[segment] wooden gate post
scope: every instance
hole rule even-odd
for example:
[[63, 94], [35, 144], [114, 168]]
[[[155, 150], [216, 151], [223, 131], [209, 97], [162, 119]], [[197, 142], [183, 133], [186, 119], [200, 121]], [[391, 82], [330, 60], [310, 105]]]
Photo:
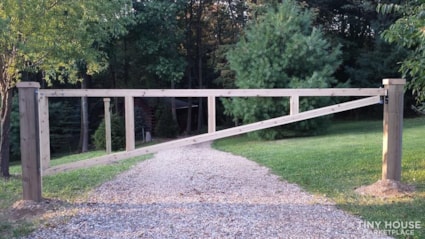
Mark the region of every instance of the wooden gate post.
[[125, 127], [126, 133], [125, 131], [126, 139], [126, 151], [130, 151], [135, 149], [135, 130], [134, 109], [134, 97], [129, 96], [125, 96]]
[[21, 155], [22, 174], [23, 194], [23, 199], [39, 202], [42, 200], [42, 186], [41, 175], [40, 160], [39, 137], [38, 108], [37, 93], [40, 87], [39, 82], [18, 82], [17, 86], [19, 90], [19, 102], [20, 124], [20, 133]]
[[382, 165], [382, 180], [391, 180], [400, 181], [401, 177], [402, 142], [403, 120], [404, 96], [404, 86], [406, 83], [406, 79], [384, 79], [383, 82], [384, 87], [387, 93], [384, 103], [383, 128], [383, 142]]
[[45, 169], [46, 171], [50, 166], [50, 139], [49, 116], [49, 102], [48, 97], [41, 95], [43, 94], [38, 94], [39, 124], [40, 147], [40, 154], [41, 170], [42, 176]]
[[106, 149], [106, 153], [109, 154], [112, 152], [111, 133], [111, 124], [110, 105], [110, 98], [105, 98], [103, 99], [104, 103], [104, 112], [105, 130], [105, 135]]
[[208, 133], [212, 133], [216, 131], [216, 97], [214, 96], [208, 96]]

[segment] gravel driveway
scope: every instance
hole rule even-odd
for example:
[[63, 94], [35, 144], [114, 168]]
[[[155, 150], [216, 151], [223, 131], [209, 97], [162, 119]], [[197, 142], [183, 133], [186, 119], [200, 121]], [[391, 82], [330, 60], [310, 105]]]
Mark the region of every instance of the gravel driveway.
[[88, 198], [76, 203], [76, 208], [61, 212], [62, 215], [73, 214], [66, 220], [56, 220], [46, 224], [26, 238], [106, 238], [252, 238], [386, 238], [361, 226], [361, 220], [338, 209], [329, 201], [324, 198], [308, 194], [296, 185], [288, 183], [271, 174], [268, 169], [244, 158], [212, 149], [208, 143], [165, 151], [156, 154], [153, 158], [141, 163], [91, 192]]

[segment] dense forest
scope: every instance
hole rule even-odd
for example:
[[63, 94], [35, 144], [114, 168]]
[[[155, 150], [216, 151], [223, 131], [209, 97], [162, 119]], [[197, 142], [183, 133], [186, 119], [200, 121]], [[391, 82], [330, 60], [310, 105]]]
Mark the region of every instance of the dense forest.
[[[4, 0], [0, 5], [1, 158], [2, 175], [8, 177], [9, 160], [19, 160], [19, 124], [15, 84], [19, 81], [38, 81], [43, 88], [121, 89], [158, 88], [183, 89], [238, 88], [375, 87], [381, 87], [382, 79], [407, 77], [410, 89], [406, 94], [406, 110], [412, 105], [419, 110], [424, 99], [424, 71], [421, 67], [424, 43], [424, 4], [420, 1], [334, 0], [300, 0], [296, 1], [256, 0], [154, 0], [116, 0], [107, 2], [90, 0], [56, 1], [26, 1]], [[54, 100], [50, 102], [52, 153], [85, 152], [95, 145], [95, 133], [103, 121], [103, 99], [78, 99]], [[171, 137], [198, 133], [205, 130], [206, 119], [206, 101], [201, 98], [136, 100], [136, 135], [140, 140], [148, 130], [156, 137]], [[224, 127], [274, 116], [276, 111], [287, 112], [286, 102], [264, 102], [223, 101], [218, 106], [218, 124]], [[256, 136], [269, 139], [285, 137], [286, 132], [306, 134], [314, 132], [318, 128], [323, 129], [326, 118], [315, 122], [298, 124], [277, 133], [267, 132]], [[118, 98], [112, 100], [115, 130], [120, 130], [123, 100]], [[316, 106], [327, 104], [329, 99], [321, 100], [307, 100], [301, 105]], [[247, 112], [243, 111], [254, 104], [266, 106], [267, 110]], [[382, 111], [369, 109], [368, 115], [380, 117]], [[360, 112], [351, 112], [349, 117], [361, 117]]]

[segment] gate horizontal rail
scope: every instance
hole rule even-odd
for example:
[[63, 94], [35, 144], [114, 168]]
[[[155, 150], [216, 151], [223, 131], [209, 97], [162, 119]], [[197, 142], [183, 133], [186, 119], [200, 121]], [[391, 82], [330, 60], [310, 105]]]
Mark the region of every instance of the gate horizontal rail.
[[136, 89], [132, 90], [124, 89], [39, 89], [39, 95], [47, 97], [206, 97], [210, 96], [219, 97], [283, 97], [298, 96], [303, 97], [312, 96], [368, 96], [385, 95], [386, 93], [385, 88], [312, 88], [310, 89], [197, 89]]

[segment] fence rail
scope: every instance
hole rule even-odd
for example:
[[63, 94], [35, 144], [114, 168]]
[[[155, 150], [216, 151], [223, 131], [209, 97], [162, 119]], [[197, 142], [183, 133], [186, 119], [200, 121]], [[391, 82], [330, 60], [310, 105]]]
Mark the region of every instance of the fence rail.
[[218, 97], [285, 97], [298, 96], [302, 97], [313, 96], [364, 96], [385, 95], [385, 88], [312, 88], [310, 89], [135, 89], [133, 90], [125, 89], [46, 89], [39, 90], [40, 96], [51, 97], [207, 97], [211, 96]]

